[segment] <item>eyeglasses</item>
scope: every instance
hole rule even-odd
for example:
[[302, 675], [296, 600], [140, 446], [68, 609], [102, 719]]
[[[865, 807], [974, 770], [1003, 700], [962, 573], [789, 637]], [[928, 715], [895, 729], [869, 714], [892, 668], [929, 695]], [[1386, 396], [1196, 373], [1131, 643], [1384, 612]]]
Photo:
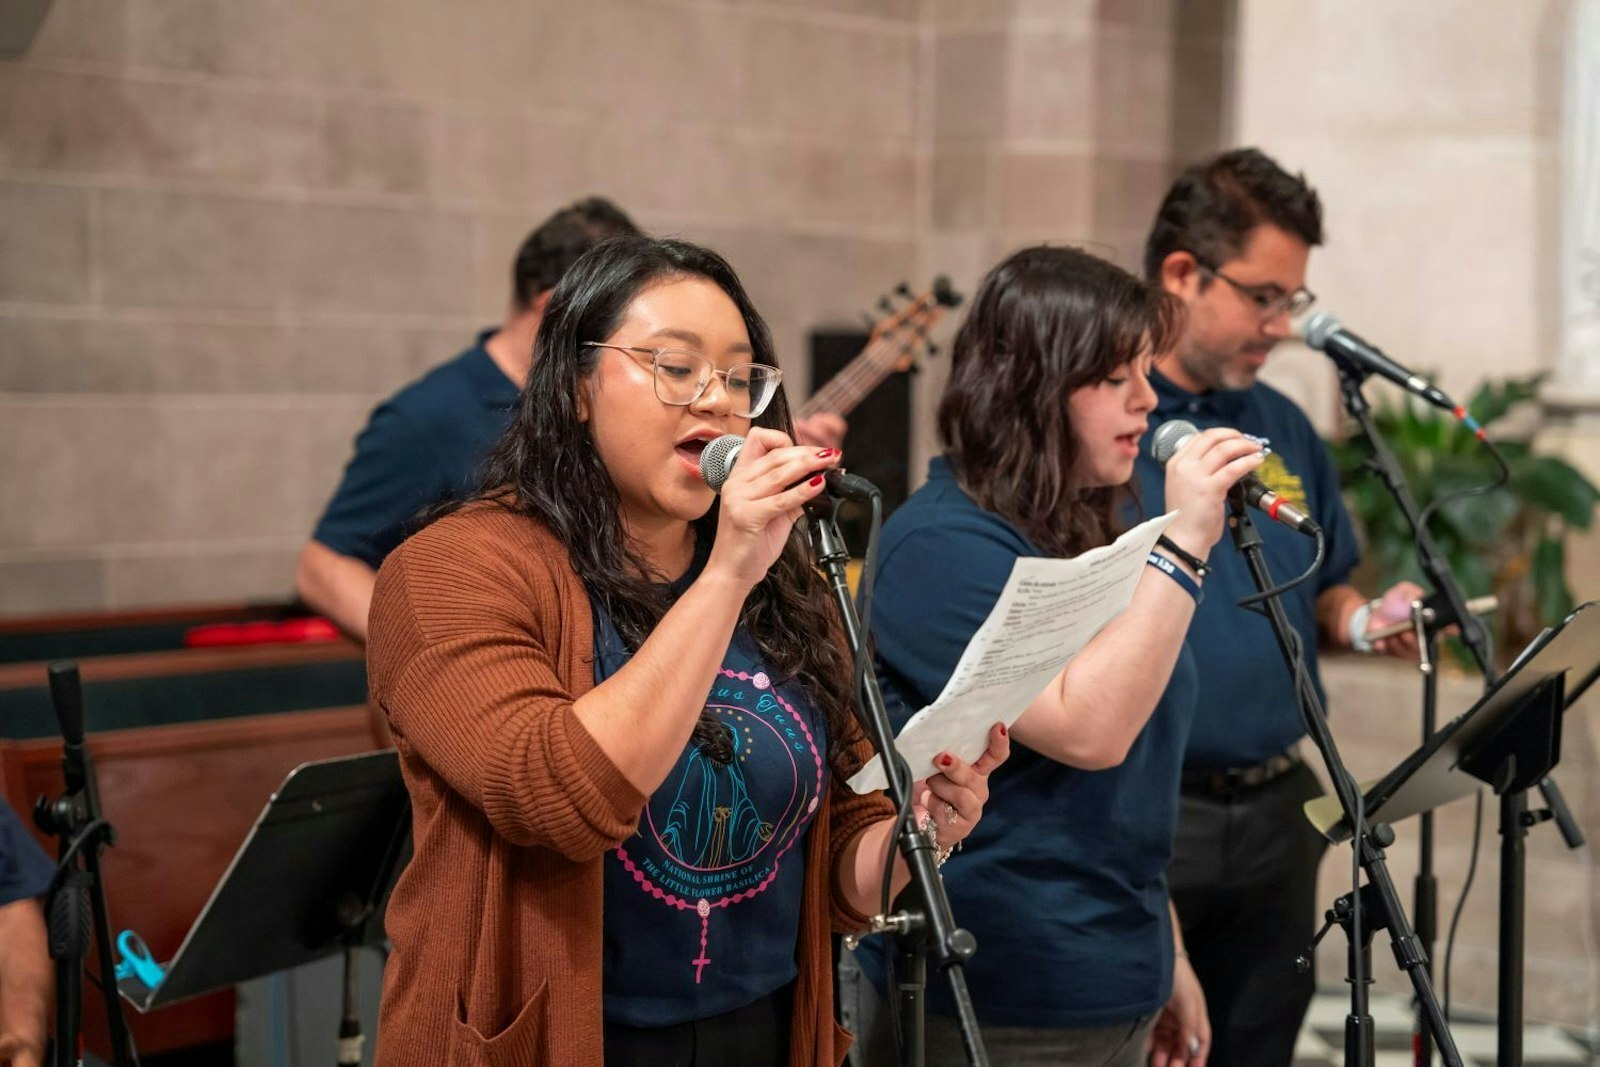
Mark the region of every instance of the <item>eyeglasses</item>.
[[1316, 295], [1303, 286], [1292, 292], [1286, 293], [1277, 285], [1247, 285], [1228, 276], [1219, 269], [1197, 258], [1196, 263], [1204, 272], [1225, 282], [1251, 302], [1263, 320], [1273, 319], [1286, 313], [1293, 318], [1306, 311], [1316, 300]]
[[719, 379], [732, 403], [732, 415], [753, 419], [764, 411], [775, 395], [783, 373], [777, 368], [762, 364], [738, 364], [726, 370], [719, 370], [702, 354], [688, 350], [626, 346], [596, 342], [583, 342], [582, 347], [614, 349], [635, 356], [646, 355], [650, 357], [655, 395], [661, 402], [676, 406], [688, 406], [700, 399], [714, 377]]

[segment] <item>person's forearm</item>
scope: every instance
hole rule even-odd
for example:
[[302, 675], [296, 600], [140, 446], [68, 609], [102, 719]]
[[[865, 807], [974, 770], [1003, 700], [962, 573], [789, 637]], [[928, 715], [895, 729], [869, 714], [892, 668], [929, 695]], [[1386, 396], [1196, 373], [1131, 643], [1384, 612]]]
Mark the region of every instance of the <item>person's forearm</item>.
[[1169, 895], [1168, 907], [1170, 915], [1175, 958], [1187, 957], [1179, 917], [1176, 911], [1175, 907]]
[[648, 796], [659, 786], [679, 758], [701, 712], [728, 647], [747, 592], [739, 583], [705, 572], [686, 590], [623, 668], [574, 703], [574, 712], [608, 757], [638, 791]]
[[42, 909], [38, 901], [29, 899], [0, 907], [0, 1038], [8, 1039], [13, 1045], [33, 1051], [42, 1061], [46, 1040], [50, 1030], [54, 973], [49, 955]]
[[[842, 856], [839, 876], [841, 896], [851, 908], [863, 915], [869, 916], [877, 914], [881, 908], [884, 867], [887, 851], [893, 844], [894, 818], [889, 818], [870, 824], [847, 845]], [[902, 857], [896, 856], [888, 895], [891, 901], [909, 881], [909, 872]]]
[[1350, 584], [1341, 584], [1324, 589], [1317, 597], [1316, 608], [1319, 636], [1327, 647], [1347, 649], [1351, 646], [1349, 631], [1350, 620], [1357, 609], [1367, 602], [1368, 598]]
[[368, 635], [368, 619], [377, 573], [362, 560], [340, 554], [314, 540], [303, 549], [296, 571], [296, 590], [309, 606], [329, 618], [346, 634], [364, 644]]
[[1166, 689], [1193, 614], [1195, 602], [1180, 585], [1167, 576], [1147, 566], [1128, 607], [1092, 639], [1033, 702], [1013, 726], [1014, 739], [1060, 762], [1090, 770], [1114, 766], [1122, 761]]

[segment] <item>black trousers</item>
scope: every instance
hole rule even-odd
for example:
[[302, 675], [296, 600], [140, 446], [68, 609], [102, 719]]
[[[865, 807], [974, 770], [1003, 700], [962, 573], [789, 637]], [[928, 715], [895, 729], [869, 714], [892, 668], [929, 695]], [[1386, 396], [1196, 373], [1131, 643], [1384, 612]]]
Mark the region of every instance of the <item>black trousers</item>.
[[762, 1064], [780, 1065], [788, 1061], [792, 1022], [793, 984], [750, 1005], [706, 1019], [663, 1027], [637, 1028], [609, 1022], [604, 1023], [604, 1062], [607, 1067], [749, 1067]]
[[1205, 994], [1214, 1037], [1209, 1062], [1230, 1067], [1289, 1067], [1295, 1042], [1315, 987], [1315, 973], [1298, 974], [1293, 963], [1312, 941], [1320, 911], [1316, 898], [1317, 868], [1326, 843], [1306, 822], [1300, 805], [1323, 791], [1313, 771], [1302, 765], [1263, 785], [1221, 798], [1184, 793], [1169, 883], [1189, 955]]

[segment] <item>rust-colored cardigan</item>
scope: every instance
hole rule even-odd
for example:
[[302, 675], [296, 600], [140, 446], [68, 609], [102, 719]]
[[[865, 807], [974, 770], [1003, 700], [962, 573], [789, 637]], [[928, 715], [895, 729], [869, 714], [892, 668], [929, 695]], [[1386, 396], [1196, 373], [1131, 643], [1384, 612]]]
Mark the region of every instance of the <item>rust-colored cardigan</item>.
[[[433, 523], [389, 556], [379, 574], [370, 617], [369, 674], [371, 694], [391, 723], [412, 802], [415, 856], [397, 883], [386, 916], [393, 947], [386, 970], [375, 1062], [386, 1067], [411, 1064], [452, 1067], [599, 1066], [602, 1062], [602, 857], [636, 830], [645, 799], [606, 756], [573, 712], [573, 701], [593, 686], [592, 621], [587, 596], [563, 546], [535, 521], [479, 504]], [[860, 929], [866, 922], [832, 891], [843, 845], [868, 824], [893, 814], [883, 794], [856, 796], [835, 778], [829, 800], [809, 830], [789, 1063], [795, 1067], [838, 1067], [850, 1040], [833, 1022], [830, 929]]]

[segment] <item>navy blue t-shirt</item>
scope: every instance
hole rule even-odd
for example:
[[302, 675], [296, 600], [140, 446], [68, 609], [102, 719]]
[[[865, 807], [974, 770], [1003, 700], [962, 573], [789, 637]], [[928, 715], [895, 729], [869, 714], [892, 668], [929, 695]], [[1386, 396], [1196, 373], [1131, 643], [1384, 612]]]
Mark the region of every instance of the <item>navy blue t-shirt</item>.
[[[1121, 1024], [1160, 1009], [1170, 995], [1173, 954], [1166, 875], [1176, 825], [1179, 771], [1192, 711], [1194, 662], [1185, 648], [1175, 665], [1172, 682], [1121, 766], [1100, 771], [1077, 770], [1014, 743], [1010, 760], [993, 774], [983, 819], [942, 871], [956, 920], [976, 936], [979, 949], [966, 969], [979, 1021], [1008, 1026], [1083, 1027]], [[1017, 557], [1046, 555], [1006, 520], [982, 509], [958, 487], [944, 459], [934, 459], [926, 483], [895, 512], [883, 530], [872, 624], [885, 696], [897, 725], [938, 696], [971, 637], [993, 608]], [[864, 969], [881, 984], [883, 945], [874, 937], [859, 951]], [[933, 1012], [954, 1014], [945, 985], [930, 981], [927, 994]], [[1147, 668], [1130, 661], [1130, 674]]]
[[[1198, 707], [1184, 765], [1195, 770], [1217, 770], [1254, 764], [1285, 750], [1304, 734], [1290, 676], [1266, 617], [1237, 607], [1239, 599], [1258, 591], [1248, 569], [1226, 533], [1208, 555], [1213, 571], [1205, 580], [1204, 598], [1194, 615], [1188, 634], [1199, 672]], [[1159, 399], [1136, 464], [1145, 513], [1158, 514], [1165, 510], [1165, 470], [1150, 456], [1150, 437], [1163, 421], [1185, 419], [1203, 430], [1222, 425], [1269, 438], [1273, 453], [1256, 473], [1268, 486], [1312, 516], [1326, 532], [1326, 555], [1320, 573], [1282, 598], [1286, 613], [1299, 635], [1313, 679], [1322, 693], [1317, 667], [1316, 597], [1326, 588], [1347, 582], [1359, 555], [1354, 529], [1341, 500], [1337, 471], [1323, 443], [1301, 410], [1282, 394], [1261, 382], [1246, 390], [1191, 394], [1158, 373], [1150, 374]], [[1279, 584], [1301, 573], [1314, 559], [1314, 540], [1258, 515], [1254, 524], [1264, 539], [1268, 567]]]
[[0, 907], [19, 901], [42, 896], [48, 888], [56, 867], [28, 832], [7, 802], [0, 800]]
[[[664, 1026], [717, 1015], [755, 1002], [789, 984], [797, 975], [796, 949], [806, 866], [806, 836], [827, 788], [825, 723], [795, 685], [773, 683], [754, 642], [742, 628], [736, 632], [704, 706], [732, 731], [734, 759], [724, 767], [691, 742], [645, 806], [637, 832], [605, 856], [604, 868], [603, 981], [604, 1018], [636, 1027]], [[601, 607], [590, 599], [595, 620], [596, 684], [620, 670], [632, 654]], [[702, 558], [672, 589], [681, 594], [704, 563]]]
[[497, 330], [481, 331], [475, 344], [452, 360], [437, 367], [378, 406], [355, 441], [355, 453], [312, 536], [314, 540], [343, 555], [355, 557], [376, 569], [393, 549], [414, 530], [417, 518], [428, 508], [474, 490], [480, 465], [505, 431], [520, 390], [494, 362], [483, 345]]

